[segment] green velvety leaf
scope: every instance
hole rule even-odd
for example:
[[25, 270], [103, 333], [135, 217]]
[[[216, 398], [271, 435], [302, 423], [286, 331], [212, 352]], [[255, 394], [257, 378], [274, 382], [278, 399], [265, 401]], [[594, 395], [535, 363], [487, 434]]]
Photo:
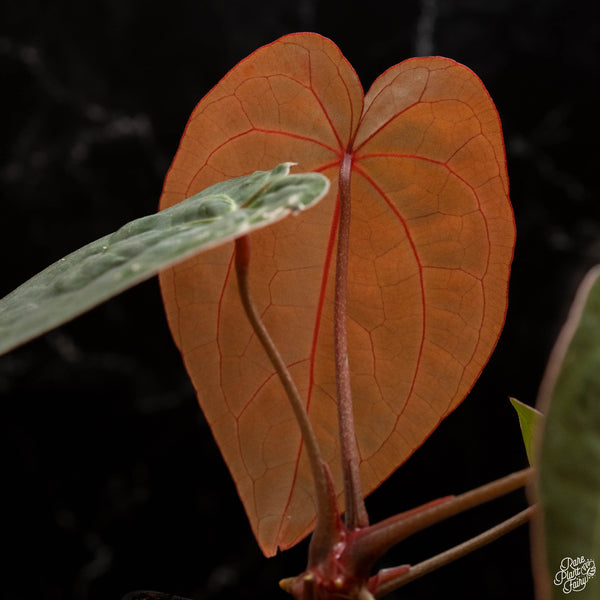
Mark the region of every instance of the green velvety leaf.
[[510, 398], [510, 401], [517, 413], [519, 420], [527, 456], [530, 465], [534, 465], [534, 437], [541, 413], [535, 409], [525, 404], [514, 398]]
[[[600, 595], [600, 573], [589, 578], [600, 558], [600, 266], [589, 273], [580, 287], [568, 318], [551, 356], [540, 392], [539, 404], [545, 416], [544, 431], [540, 449], [538, 493], [542, 506], [542, 518], [538, 525], [541, 534], [534, 546], [536, 550], [536, 582], [541, 598], [564, 599], [566, 592], [576, 591], [578, 600], [599, 599]], [[541, 546], [540, 540], [545, 540], [545, 548]]]
[[289, 214], [308, 208], [325, 195], [329, 187], [328, 179], [317, 173], [289, 174], [290, 163], [284, 163], [269, 171], [258, 171], [250, 175], [219, 183], [164, 211], [132, 221], [115, 232], [87, 245], [56, 262], [0, 300], [0, 355], [71, 319], [110, 298], [154, 275], [161, 269], [181, 261], [200, 251], [206, 250], [278, 221]]

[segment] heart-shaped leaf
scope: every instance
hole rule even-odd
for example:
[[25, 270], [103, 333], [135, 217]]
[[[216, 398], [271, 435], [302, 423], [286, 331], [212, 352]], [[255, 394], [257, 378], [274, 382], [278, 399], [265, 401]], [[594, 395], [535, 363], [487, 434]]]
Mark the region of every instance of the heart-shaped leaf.
[[[492, 101], [480, 80], [467, 68], [445, 58], [413, 58], [391, 68], [377, 79], [365, 97], [353, 68], [330, 40], [311, 33], [289, 35], [261, 48], [235, 66], [200, 102], [192, 114], [165, 182], [161, 205], [166, 208], [215, 181], [272, 166], [284, 155], [305, 170], [322, 172], [335, 182], [345, 155], [351, 155], [352, 221], [350, 231], [348, 303], [348, 343], [363, 490], [368, 494], [392, 473], [427, 438], [441, 420], [462, 401], [483, 368], [497, 340], [505, 318], [508, 279], [515, 237], [500, 121]], [[225, 246], [161, 275], [161, 285], [170, 327], [198, 393], [199, 400], [237, 486], [259, 544], [267, 556], [293, 545], [310, 532], [315, 519], [312, 481], [299, 431], [272, 367], [242, 312], [232, 267], [233, 246]], [[331, 468], [338, 496], [342, 487], [336, 415], [333, 338], [334, 255], [338, 220], [337, 187], [335, 183], [327, 197], [312, 211], [252, 235], [251, 287], [257, 306], [303, 396], [324, 457]]]
[[325, 194], [329, 186], [328, 180], [318, 173], [289, 175], [289, 164], [284, 163], [267, 172], [260, 172], [217, 184], [162, 212], [132, 221], [113, 233], [95, 241], [59, 260], [0, 300], [0, 354], [5, 352], [71, 319], [157, 273], [159, 269], [183, 260], [200, 251], [209, 249], [277, 221], [289, 214], [310, 206]]

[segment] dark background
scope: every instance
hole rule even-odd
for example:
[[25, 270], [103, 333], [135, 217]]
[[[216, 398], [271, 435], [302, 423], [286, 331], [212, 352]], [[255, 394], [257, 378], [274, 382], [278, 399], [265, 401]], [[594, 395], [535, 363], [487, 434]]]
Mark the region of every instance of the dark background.
[[[0, 7], [0, 91], [1, 296], [61, 256], [156, 208], [162, 182], [186, 121], [195, 104], [234, 64], [258, 47], [292, 31], [313, 30], [334, 39], [356, 69], [366, 90], [377, 75], [400, 60], [419, 54], [443, 54], [469, 66], [483, 79], [496, 103], [503, 122], [518, 235], [506, 326], [494, 356], [471, 394], [414, 456], [367, 501], [374, 520], [442, 495], [461, 492], [526, 466], [519, 430], [508, 396], [533, 404], [544, 365], [577, 284], [588, 267], [600, 260], [600, 212], [598, 208], [598, 158], [599, 4], [564, 0], [406, 0], [389, 3], [305, 0], [290, 1], [110, 0], [83, 2], [19, 0]], [[3, 457], [1, 543], [9, 558], [2, 561], [0, 595], [3, 599], [117, 600], [134, 589], [155, 589], [203, 600], [287, 597], [275, 586], [278, 579], [303, 570], [306, 545], [269, 560], [260, 554], [227, 471], [212, 440], [165, 324], [156, 278], [0, 359], [0, 433]], [[396, 598], [532, 598], [528, 530], [525, 526], [496, 543], [397, 592]], [[517, 493], [403, 542], [390, 559], [394, 563], [417, 562], [510, 516], [525, 505], [523, 493]]]

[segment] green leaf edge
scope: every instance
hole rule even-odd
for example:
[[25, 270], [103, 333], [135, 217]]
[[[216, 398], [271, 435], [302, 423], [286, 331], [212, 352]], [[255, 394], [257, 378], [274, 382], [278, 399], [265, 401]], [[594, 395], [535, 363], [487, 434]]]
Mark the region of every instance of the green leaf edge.
[[[600, 265], [590, 270], [579, 286], [566, 322], [552, 351], [540, 389], [537, 403], [545, 417], [537, 450], [539, 461], [536, 480], [532, 490], [533, 499], [541, 504], [541, 513], [532, 524], [532, 549], [537, 598], [541, 600], [562, 600], [565, 596], [562, 586], [554, 584], [554, 578], [559, 569], [563, 558], [583, 556], [598, 562], [600, 553], [600, 393], [594, 396], [595, 401], [585, 401], [586, 394], [569, 393], [567, 401], [562, 398], [563, 390], [573, 376], [578, 377], [577, 370], [582, 369], [584, 377], [592, 377], [598, 393], [600, 382]], [[596, 574], [576, 596], [580, 600], [600, 599], [600, 575]], [[588, 352], [581, 354], [581, 348], [587, 346], [593, 348], [591, 362]]]

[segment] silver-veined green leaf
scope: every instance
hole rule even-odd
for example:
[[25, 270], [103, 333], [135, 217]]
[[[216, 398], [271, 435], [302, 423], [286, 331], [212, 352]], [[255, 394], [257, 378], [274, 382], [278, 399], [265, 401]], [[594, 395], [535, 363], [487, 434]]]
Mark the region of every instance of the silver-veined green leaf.
[[61, 324], [154, 275], [160, 270], [188, 258], [194, 254], [211, 248], [273, 223], [292, 213], [308, 208], [325, 195], [329, 187], [329, 179], [318, 173], [289, 174], [290, 163], [284, 163], [269, 171], [261, 171], [217, 184], [161, 212], [129, 222], [117, 231], [85, 246], [54, 263], [0, 300], [0, 355]]

